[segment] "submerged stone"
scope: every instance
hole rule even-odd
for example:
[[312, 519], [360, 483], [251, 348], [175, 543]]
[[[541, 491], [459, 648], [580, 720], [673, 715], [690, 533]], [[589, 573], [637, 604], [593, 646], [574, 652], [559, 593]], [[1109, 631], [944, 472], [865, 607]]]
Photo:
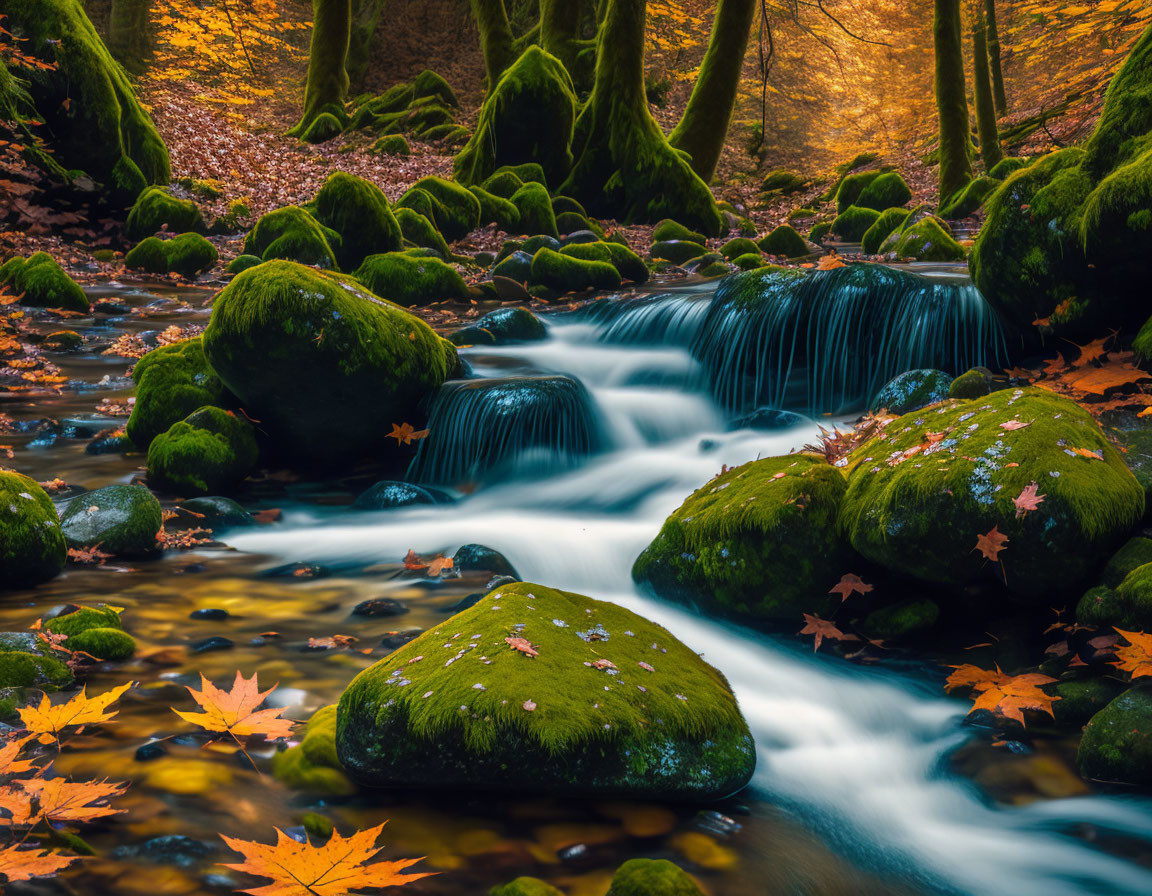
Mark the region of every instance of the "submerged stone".
[[255, 522], [251, 515], [237, 502], [231, 498], [215, 495], [191, 498], [181, 503], [180, 507], [198, 515], [195, 519], [199, 525], [214, 529], [253, 526]]
[[469, 326], [456, 331], [447, 338], [456, 345], [499, 345], [522, 342], [543, 340], [548, 337], [546, 327], [540, 319], [526, 309], [517, 307], [510, 307], [496, 310], [485, 315]]
[[432, 505], [450, 503], [451, 498], [444, 493], [434, 489], [428, 489], [412, 483], [386, 480], [376, 483], [356, 498], [352, 506], [361, 510], [387, 510], [417, 505]]
[[60, 521], [69, 548], [90, 548], [98, 545], [102, 551], [114, 555], [132, 557], [148, 557], [161, 552], [156, 537], [162, 525], [161, 505], [146, 487], [133, 485], [113, 485], [82, 494], [69, 502]]

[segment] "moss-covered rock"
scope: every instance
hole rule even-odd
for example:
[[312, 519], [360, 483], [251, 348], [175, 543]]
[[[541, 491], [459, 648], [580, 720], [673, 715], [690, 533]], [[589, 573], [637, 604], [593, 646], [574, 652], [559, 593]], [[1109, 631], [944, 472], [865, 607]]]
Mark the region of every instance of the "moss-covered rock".
[[324, 143], [335, 138], [343, 132], [344, 128], [340, 120], [333, 113], [325, 111], [317, 115], [307, 126], [300, 135], [300, 139], [306, 143], [314, 145]]
[[822, 245], [823, 239], [831, 232], [832, 226], [831, 222], [821, 222], [814, 225], [809, 233], [808, 240], [817, 246]]
[[640, 257], [627, 246], [621, 243], [612, 241], [598, 241], [594, 242], [569, 244], [560, 249], [562, 255], [590, 261], [600, 261], [608, 263], [615, 267], [622, 278], [637, 283], [645, 283], [649, 276], [648, 268]]
[[147, 453], [148, 482], [155, 488], [185, 497], [201, 496], [228, 492], [252, 471], [258, 459], [258, 447], [251, 424], [230, 412], [211, 406], [198, 409], [152, 441]]
[[115, 628], [91, 628], [69, 638], [66, 645], [68, 649], [85, 653], [99, 660], [114, 662], [122, 662], [132, 657], [136, 651], [136, 643], [133, 637], [123, 630]]
[[226, 273], [234, 275], [242, 272], [258, 265], [263, 261], [260, 257], [253, 255], [248, 255], [242, 254], [230, 262], [225, 268]]
[[395, 212], [395, 216], [400, 227], [405, 240], [419, 247], [429, 248], [434, 250], [446, 259], [451, 256], [451, 252], [446, 241], [430, 219], [424, 215], [410, 208], [398, 207]]
[[881, 172], [877, 170], [861, 172], [849, 174], [841, 180], [835, 195], [837, 206], [837, 215], [842, 214], [850, 207], [856, 205], [857, 201], [866, 188], [874, 181], [881, 176]]
[[861, 250], [866, 254], [876, 254], [890, 234], [902, 225], [907, 219], [911, 212], [903, 208], [891, 208], [881, 212], [880, 216], [870, 225], [861, 238]]
[[245, 254], [255, 255], [266, 261], [274, 259], [285, 259], [329, 269], [337, 269], [336, 248], [339, 244], [340, 237], [335, 231], [324, 227], [310, 214], [300, 207], [288, 206], [262, 215], [245, 240], [243, 250]]
[[547, 337], [546, 327], [540, 319], [526, 309], [518, 307], [500, 308], [483, 316], [473, 324], [452, 333], [448, 338], [456, 345], [496, 345], [541, 340]]
[[1101, 574], [1101, 583], [1110, 588], [1117, 588], [1128, 575], [1139, 567], [1152, 563], [1152, 539], [1142, 536], [1138, 536], [1130, 539], [1110, 558]]
[[990, 176], [986, 175], [972, 179], [963, 190], [940, 207], [940, 214], [943, 218], [951, 220], [968, 217], [980, 209], [989, 196], [1000, 186], [1001, 181]]
[[777, 192], [781, 194], [793, 193], [805, 186], [807, 180], [800, 175], [785, 169], [774, 169], [767, 174], [762, 183], [761, 188], [764, 192]]
[[1058, 698], [1052, 705], [1052, 713], [1057, 726], [1079, 730], [1095, 715], [1126, 690], [1126, 684], [1119, 679], [1108, 676], [1062, 680], [1056, 683], [1043, 686], [1043, 690]]
[[61, 520], [62, 530], [68, 546], [74, 548], [99, 546], [102, 551], [113, 555], [131, 557], [149, 557], [160, 552], [156, 537], [162, 525], [162, 514], [160, 504], [147, 488], [134, 485], [113, 485], [85, 493], [73, 499], [66, 507]]
[[[1076, 620], [1082, 624], [1103, 628], [1119, 627], [1128, 630], [1146, 631], [1152, 629], [1152, 561], [1131, 569], [1115, 587], [1105, 584], [1089, 590], [1080, 601], [1076, 610]], [[1109, 576], [1109, 581], [1114, 581], [1114, 574]]]
[[692, 241], [670, 240], [654, 242], [650, 250], [652, 259], [666, 261], [680, 265], [706, 254], [708, 249], [703, 245]]
[[204, 354], [202, 337], [192, 339], [155, 349], [137, 361], [132, 375], [137, 387], [135, 403], [126, 427], [127, 434], [138, 447], [146, 450], [155, 437], [199, 408], [208, 405], [223, 406], [231, 403], [231, 398], [223, 384], [209, 366]]
[[670, 861], [639, 858], [627, 861], [617, 870], [612, 879], [607, 896], [675, 896], [705, 896], [704, 892], [690, 875]]
[[933, 369], [921, 369], [903, 372], [882, 387], [870, 403], [870, 407], [873, 412], [884, 410], [897, 415], [903, 415], [943, 400], [948, 397], [952, 379], [946, 372]]
[[[463, 185], [434, 176], [429, 176], [417, 181], [408, 192], [423, 190], [439, 203], [432, 217], [437, 227], [446, 239], [450, 242], [460, 239], [476, 228], [479, 224], [481, 209], [479, 200]], [[399, 201], [403, 203], [404, 197]]]
[[441, 260], [429, 257], [414, 257], [404, 253], [395, 252], [368, 256], [354, 273], [354, 277], [362, 283], [372, 292], [406, 308], [446, 299], [465, 299], [468, 295], [467, 285], [456, 270]]
[[980, 367], [969, 370], [954, 379], [948, 388], [947, 397], [955, 399], [974, 399], [989, 394], [992, 390], [992, 374], [987, 368]]
[[393, 421], [420, 422], [422, 402], [459, 366], [454, 347], [412, 314], [375, 296], [354, 281], [280, 260], [240, 273], [215, 299], [211, 320], [203, 336], [205, 356], [222, 382], [233, 391], [284, 451], [304, 459], [331, 459], [379, 453]]
[[545, 235], [557, 238], [559, 232], [547, 189], [538, 183], [527, 182], [513, 194], [510, 200], [519, 212], [521, 232], [531, 235]]
[[14, 471], [0, 470], [0, 589], [12, 589], [32, 586], [55, 577], [64, 567], [67, 557], [67, 550], [55, 507], [45, 491], [33, 480]]
[[836, 217], [831, 225], [831, 232], [847, 242], [859, 242], [870, 227], [874, 225], [880, 217], [880, 213], [874, 210], [850, 206]]
[[481, 224], [487, 224], [496, 223], [501, 230], [511, 233], [520, 233], [521, 221], [521, 215], [519, 209], [512, 201], [488, 192], [481, 187], [475, 185], [468, 188], [480, 202], [481, 207], [480, 220]]
[[760, 253], [760, 247], [751, 239], [744, 237], [736, 237], [724, 243], [719, 250], [720, 254], [727, 260], [733, 260], [739, 256], [751, 253], [756, 254]]
[[[359, 675], [346, 690], [339, 704], [336, 745], [339, 759], [352, 777], [370, 785], [564, 793], [686, 800], [714, 799], [741, 789], [750, 778], [756, 761], [751, 737], [724, 677], [662, 628], [617, 605], [529, 583], [502, 586], [451, 620], [450, 628], [435, 627]], [[532, 653], [516, 650], [510, 638], [521, 638]]]
[[663, 219], [655, 225], [652, 236], [653, 242], [676, 241], [688, 241], [703, 244], [707, 241], [705, 235], [689, 228], [672, 219]]
[[280, 781], [294, 790], [336, 796], [346, 796], [355, 792], [356, 786], [344, 772], [336, 754], [335, 739], [337, 716], [337, 706], [331, 705], [317, 710], [306, 724], [300, 744], [274, 756], [272, 762], [273, 775]]
[[488, 896], [565, 896], [562, 892], [544, 881], [537, 878], [527, 877], [520, 877], [507, 884], [495, 886], [488, 892]]
[[1132, 688], [1113, 700], [1090, 720], [1086, 727], [1078, 749], [1077, 762], [1082, 776], [1091, 779], [1147, 787], [1152, 786], [1152, 686], [1144, 684]]
[[[853, 546], [865, 557], [896, 572], [930, 582], [959, 586], [982, 581], [1002, 583], [1015, 598], [1042, 604], [1076, 591], [1104, 554], [1111, 552], [1143, 514], [1144, 492], [1089, 414], [1071, 401], [1037, 389], [1002, 390], [971, 401], [951, 401], [898, 418], [885, 428], [885, 438], [867, 442], [850, 455], [848, 485], [840, 517]], [[994, 564], [975, 548], [977, 538], [995, 529], [1009, 540]], [[1044, 502], [1034, 511], [1018, 513], [1014, 500], [1034, 484]]]
[[499, 169], [482, 182], [481, 187], [488, 192], [509, 200], [513, 194], [523, 186], [524, 182], [512, 169], [506, 166]]
[[698, 489], [665, 522], [657, 537], [636, 560], [631, 575], [660, 596], [711, 612], [759, 621], [795, 619], [803, 612], [823, 614], [834, 604], [828, 590], [844, 574], [843, 566], [850, 554], [838, 528], [837, 515], [846, 485], [840, 470], [809, 454], [758, 460], [729, 470]]
[[892, 208], [903, 206], [912, 199], [912, 192], [900, 174], [895, 171], [881, 174], [866, 185], [853, 204], [859, 207], [872, 209], [879, 212]]
[[459, 103], [455, 93], [447, 81], [436, 72], [425, 69], [412, 82], [412, 95], [414, 100], [431, 97], [443, 104], [452, 107], [458, 107]]
[[572, 164], [571, 146], [576, 113], [576, 98], [571, 79], [562, 62], [539, 47], [532, 45], [503, 74], [489, 92], [481, 109], [475, 132], [454, 162], [455, 177], [463, 184], [479, 184], [501, 167], [531, 160], [540, 164], [547, 178], [558, 184], [568, 173]]
[[789, 225], [783, 224], [774, 229], [759, 242], [759, 249], [766, 253], [777, 257], [792, 258], [801, 257], [810, 254], [809, 246], [796, 230]]
[[73, 677], [71, 672], [64, 663], [53, 657], [21, 651], [0, 651], [0, 688], [15, 688], [40, 687], [61, 688], [71, 684]]
[[960, 261], [965, 259], [967, 255], [966, 251], [941, 224], [935, 217], [926, 217], [902, 230], [894, 251], [899, 257], [913, 259], [920, 261]]
[[161, 274], [172, 272], [191, 278], [213, 267], [218, 260], [218, 252], [214, 245], [198, 233], [183, 233], [171, 239], [147, 237], [129, 251], [124, 259], [126, 268]]
[[379, 155], [406, 157], [411, 155], [411, 150], [408, 141], [402, 134], [390, 134], [379, 137], [370, 147], [369, 152]]
[[1029, 166], [1030, 160], [1024, 158], [1014, 157], [1005, 157], [988, 172], [988, 176], [992, 177], [998, 181], [1002, 181], [1015, 172]]
[[531, 278], [533, 285], [545, 286], [561, 294], [582, 291], [589, 289], [607, 290], [619, 288], [621, 282], [620, 275], [614, 266], [606, 262], [583, 260], [542, 247], [533, 257], [531, 268]]
[[865, 617], [863, 625], [866, 633], [874, 639], [882, 641], [894, 641], [915, 636], [931, 630], [939, 618], [940, 609], [937, 603], [927, 598], [909, 598], [872, 611]]
[[758, 251], [743, 254], [732, 260], [732, 264], [739, 270], [744, 271], [754, 270], [771, 266], [760, 251]]
[[54, 259], [46, 253], [38, 252], [26, 259], [18, 257], [11, 258], [0, 267], [0, 285], [5, 285], [21, 297], [21, 304], [36, 307], [62, 308], [67, 310], [86, 312], [90, 310], [89, 300], [79, 285], [68, 276]]
[[205, 226], [200, 210], [193, 201], [175, 198], [163, 187], [150, 187], [141, 193], [129, 213], [125, 229], [129, 239], [140, 240], [163, 230], [173, 233], [204, 232]]
[[529, 282], [531, 278], [532, 255], [522, 250], [515, 250], [494, 265], [491, 272], [493, 277], [504, 277], [521, 284]]
[[403, 238], [400, 227], [383, 192], [374, 184], [353, 175], [338, 171], [329, 176], [315, 198], [315, 217], [319, 223], [341, 235], [339, 244], [334, 247], [339, 264], [345, 270], [353, 270], [370, 255], [401, 250]]
[[45, 349], [58, 352], [70, 352], [75, 351], [83, 346], [84, 340], [80, 334], [71, 330], [61, 330], [46, 335], [41, 344]]

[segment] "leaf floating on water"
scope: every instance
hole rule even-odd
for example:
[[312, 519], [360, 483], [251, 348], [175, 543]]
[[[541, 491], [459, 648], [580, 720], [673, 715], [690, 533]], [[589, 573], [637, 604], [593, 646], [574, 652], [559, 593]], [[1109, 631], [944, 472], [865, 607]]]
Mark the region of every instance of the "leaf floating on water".
[[1038, 673], [1029, 673], [1011, 677], [998, 669], [986, 670], [971, 664], [950, 667], [956, 670], [946, 680], [945, 689], [950, 691], [960, 687], [970, 687], [979, 694], [968, 713], [984, 709], [1025, 725], [1023, 710], [1043, 711], [1053, 716], [1052, 705], [1059, 697], [1051, 696], [1039, 689], [1041, 685], [1054, 683], [1057, 679]]
[[864, 582], [855, 574], [847, 573], [840, 580], [829, 592], [833, 594], [840, 594], [842, 602], [848, 599], [854, 593], [865, 594], [873, 591], [873, 586]]
[[236, 739], [259, 734], [269, 739], [285, 738], [291, 735], [295, 722], [278, 717], [287, 707], [256, 709], [275, 688], [261, 692], [258, 688], [257, 673], [247, 680], [237, 671], [232, 690], [225, 691], [216, 687], [201, 674], [201, 691], [186, 687], [192, 697], [206, 711], [200, 714], [172, 709], [182, 719], [211, 732], [227, 733]]
[[429, 434], [429, 430], [423, 430], [417, 431], [407, 422], [400, 424], [392, 424], [392, 432], [385, 437], [396, 439], [398, 445], [409, 445], [415, 440], [420, 440], [426, 438]]
[[118, 711], [109, 712], [108, 708], [136, 683], [130, 682], [93, 698], [87, 698], [85, 689], [64, 704], [53, 706], [47, 695], [43, 695], [39, 705], [19, 708], [18, 712], [27, 730], [32, 734], [39, 735], [39, 742], [43, 744], [59, 743], [61, 731], [69, 727], [107, 722], [113, 720]]
[[52, 875], [67, 867], [81, 857], [44, 852], [38, 849], [22, 849], [20, 843], [0, 849], [0, 876], [8, 883], [31, 880], [32, 878]]
[[858, 636], [844, 633], [832, 622], [821, 618], [813, 614], [803, 613], [806, 624], [799, 634], [810, 634], [815, 635], [814, 652], [818, 650], [824, 638], [836, 641], [860, 641]]

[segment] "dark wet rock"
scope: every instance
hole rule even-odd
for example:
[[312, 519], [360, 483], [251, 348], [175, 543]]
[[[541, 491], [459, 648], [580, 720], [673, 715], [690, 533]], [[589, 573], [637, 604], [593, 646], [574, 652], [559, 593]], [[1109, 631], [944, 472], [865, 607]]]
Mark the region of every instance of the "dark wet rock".
[[126, 435], [120, 434], [114, 430], [107, 430], [94, 437], [85, 447], [85, 454], [97, 456], [108, 454], [123, 454], [133, 450], [134, 446], [131, 440]]
[[783, 430], [811, 422], [809, 418], [793, 412], [769, 408], [760, 408], [754, 411], [731, 420], [727, 426], [730, 431], [742, 429], [769, 430]]
[[222, 620], [230, 617], [229, 611], [221, 608], [204, 608], [196, 610], [189, 614], [189, 618], [193, 619], [214, 620]]
[[[476, 592], [466, 596], [456, 603], [448, 607], [443, 608], [444, 613], [454, 614], [470, 608], [477, 603], [493, 589], [490, 585], [487, 590], [483, 592]], [[516, 580], [505, 577], [500, 577], [501, 581], [511, 582]]]
[[220, 852], [221, 848], [214, 843], [201, 841], [184, 835], [174, 834], [156, 837], [142, 843], [117, 847], [112, 853], [113, 858], [128, 859], [138, 859], [183, 868], [190, 868], [202, 864], [210, 857]]
[[115, 299], [107, 298], [96, 300], [91, 309], [96, 313], [114, 316], [118, 316], [130, 314], [132, 310], [131, 306]]
[[522, 284], [531, 280], [531, 271], [532, 255], [522, 250], [516, 250], [496, 263], [491, 272], [493, 278], [498, 276], [507, 278]]
[[546, 328], [539, 318], [524, 308], [514, 307], [499, 309], [484, 316], [474, 323], [451, 334], [448, 338], [456, 345], [501, 345], [511, 343], [542, 340], [547, 336]]
[[953, 378], [943, 371], [931, 369], [919, 369], [901, 373], [883, 386], [873, 399], [870, 406], [874, 413], [883, 410], [896, 415], [906, 414], [943, 400], [948, 397]]
[[366, 617], [389, 617], [401, 615], [408, 613], [409, 609], [405, 604], [398, 600], [390, 598], [374, 598], [359, 603], [352, 611], [352, 615]]
[[0, 652], [14, 652], [12, 651], [35, 653], [41, 649], [41, 643], [37, 635], [32, 632], [0, 632]]
[[310, 579], [326, 578], [331, 575], [331, 570], [323, 566], [304, 563], [294, 563], [277, 566], [259, 573], [261, 578], [277, 578]]
[[210, 652], [231, 650], [234, 646], [234, 642], [227, 638], [220, 636], [213, 636], [193, 643], [190, 648], [191, 652], [195, 654]]
[[465, 572], [482, 571], [497, 575], [512, 577], [519, 581], [519, 575], [510, 562], [500, 553], [483, 545], [475, 544], [468, 544], [459, 548], [453, 556], [453, 568]]
[[1055, 684], [1042, 686], [1046, 692], [1057, 697], [1052, 706], [1055, 723], [1062, 727], [1079, 729], [1117, 697], [1127, 689], [1125, 683], [1109, 675], [1092, 678], [1076, 679], [1060, 681]]
[[442, 491], [400, 481], [385, 480], [376, 483], [357, 497], [352, 506], [361, 510], [387, 510], [417, 505], [430, 505], [451, 503], [451, 497]]
[[216, 529], [251, 526], [256, 524], [251, 515], [237, 502], [230, 498], [221, 496], [204, 496], [187, 500], [179, 504], [181, 508], [201, 516], [195, 520], [196, 525]]
[[1143, 684], [1133, 687], [1109, 703], [1088, 722], [1079, 746], [1077, 761], [1082, 775], [1090, 779], [1148, 787], [1152, 786], [1152, 685]]
[[390, 651], [396, 650], [412, 641], [422, 633], [422, 629], [411, 629], [403, 631], [391, 632], [382, 637], [380, 642], [380, 646]]
[[491, 591], [496, 588], [506, 584], [511, 584], [520, 580], [519, 578], [511, 575], [496, 575], [489, 580], [486, 586], [486, 593]]
[[141, 762], [146, 762], [161, 758], [168, 755], [168, 751], [162, 742], [158, 741], [155, 741], [141, 745], [135, 752], [135, 760]]
[[159, 502], [145, 487], [133, 485], [113, 485], [91, 491], [73, 499], [67, 506], [61, 520], [63, 533], [69, 547], [77, 548], [90, 547], [99, 544], [102, 551], [119, 556], [134, 557], [148, 557], [161, 553], [156, 537], [162, 525], [162, 514]]

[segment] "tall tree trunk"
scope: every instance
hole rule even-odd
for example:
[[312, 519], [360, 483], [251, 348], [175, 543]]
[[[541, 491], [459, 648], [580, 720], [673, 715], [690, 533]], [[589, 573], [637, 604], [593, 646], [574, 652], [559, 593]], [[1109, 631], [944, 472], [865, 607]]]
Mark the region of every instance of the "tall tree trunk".
[[593, 12], [590, 0], [541, 0], [539, 43], [544, 50], [559, 59], [568, 71], [579, 91], [585, 90], [592, 76], [591, 65], [581, 64], [580, 53], [589, 48], [589, 42], [581, 39], [581, 28], [586, 15]]
[[[343, 106], [348, 95], [349, 79], [346, 68], [350, 38], [351, 0], [313, 0], [313, 28], [310, 46], [310, 58], [303, 114], [299, 123], [288, 133], [303, 136], [316, 118], [324, 112], [339, 113], [338, 118], [344, 117]], [[346, 124], [346, 118], [342, 118], [342, 124]]]
[[679, 153], [670, 146], [649, 111], [645, 92], [643, 64], [647, 0], [610, 0], [598, 38], [594, 88], [578, 119], [573, 147], [576, 160], [571, 174], [559, 192], [577, 199], [594, 215], [630, 222], [654, 222], [668, 216], [710, 235], [719, 235], [722, 221], [710, 190]]
[[673, 147], [686, 151], [691, 157], [693, 170], [707, 183], [711, 180], [722, 151], [733, 111], [751, 28], [757, 5], [756, 0], [720, 0], [716, 12], [709, 46], [690, 99], [680, 121], [668, 138]]
[[969, 117], [966, 94], [961, 25], [960, 0], [935, 0], [934, 22], [935, 74], [935, 89], [939, 121], [939, 198], [942, 205], [971, 180], [971, 167], [969, 155]]
[[987, 43], [991, 74], [992, 86], [996, 112], [1001, 116], [1007, 112], [1007, 102], [1001, 60], [1001, 50], [999, 38], [995, 0], [985, 0], [985, 8], [987, 28]]
[[997, 122], [989, 73], [985, 28], [981, 17], [977, 14], [973, 29], [974, 96], [981, 155], [986, 173], [990, 172], [1003, 157], [998, 131]]
[[351, 0], [350, 42], [346, 67], [352, 84], [357, 85], [361, 84], [370, 59], [373, 40], [381, 12], [386, 4], [386, 0]]
[[484, 56], [489, 90], [493, 88], [503, 73], [516, 59], [511, 28], [503, 0], [471, 0], [471, 6], [479, 28], [481, 47]]
[[106, 44], [115, 58], [128, 71], [138, 73], [143, 70], [145, 60], [151, 55], [152, 45], [152, 30], [150, 16], [151, 0], [112, 0]]

